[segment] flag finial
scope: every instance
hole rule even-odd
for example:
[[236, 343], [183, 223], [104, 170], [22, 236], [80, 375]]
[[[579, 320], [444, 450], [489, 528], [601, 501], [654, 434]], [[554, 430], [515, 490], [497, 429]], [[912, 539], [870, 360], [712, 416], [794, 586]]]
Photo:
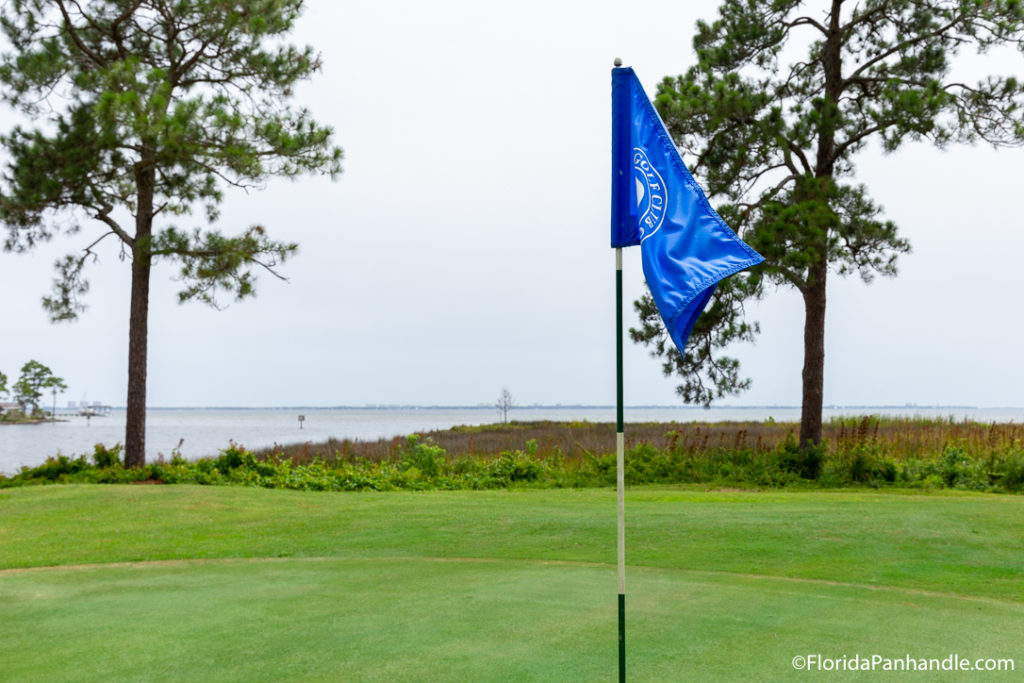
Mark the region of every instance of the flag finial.
[[621, 67], [623, 62], [621, 58], [617, 57], [614, 60], [614, 66], [617, 67]]

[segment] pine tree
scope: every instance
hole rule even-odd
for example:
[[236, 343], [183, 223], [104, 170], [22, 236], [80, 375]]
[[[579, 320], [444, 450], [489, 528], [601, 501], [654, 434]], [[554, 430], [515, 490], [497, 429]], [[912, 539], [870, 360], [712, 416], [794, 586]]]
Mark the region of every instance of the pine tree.
[[[55, 0], [9, 0], [0, 14], [0, 26], [13, 48], [0, 57], [0, 93], [8, 103], [46, 125], [32, 129], [18, 127], [0, 139], [10, 159], [0, 190], [0, 219], [7, 228], [6, 250], [22, 252], [58, 234], [93, 230], [94, 242], [57, 262], [53, 293], [42, 302], [54, 321], [74, 319], [84, 308], [80, 298], [89, 290], [84, 268], [95, 261], [95, 245], [108, 238], [119, 241], [131, 264], [131, 288], [125, 465], [144, 465], [148, 307], [151, 269], [159, 261], [176, 262], [184, 286], [178, 298], [216, 305], [220, 293], [241, 299], [254, 295], [255, 274], [262, 270], [280, 276], [275, 268], [297, 249], [294, 243], [271, 240], [262, 226], [253, 226], [233, 237], [209, 227], [216, 221], [224, 187], [258, 188], [274, 175], [290, 177], [307, 172], [340, 173], [341, 150], [331, 145], [331, 130], [314, 122], [307, 111], [287, 105], [294, 86], [321, 66], [311, 47], [297, 48], [282, 41], [302, 11], [303, 0]], [[188, 229], [177, 224], [197, 208], [203, 209], [205, 225]]]
[[[643, 324], [631, 336], [664, 360], [666, 373], [682, 373], [686, 383], [678, 389], [685, 400], [704, 402], [747, 388], [735, 360], [718, 356], [730, 341], [753, 338], [757, 326], [743, 320], [743, 301], [764, 294], [767, 285], [792, 286], [801, 293], [805, 306], [804, 353], [800, 442], [804, 446], [821, 442], [826, 292], [828, 272], [858, 275], [867, 283], [876, 275], [895, 276], [897, 255], [908, 252], [909, 245], [862, 185], [852, 182], [855, 156], [872, 140], [888, 153], [909, 142], [925, 140], [942, 147], [952, 143], [986, 142], [999, 147], [1024, 142], [1024, 83], [1011, 76], [990, 76], [972, 85], [950, 76], [956, 56], [967, 49], [982, 52], [1003, 45], [1024, 48], [1024, 4], [1017, 0], [833, 0], [823, 6], [791, 0], [733, 0], [722, 3], [714, 23], [699, 22], [693, 43], [698, 63], [683, 75], [663, 80], [654, 101], [668, 128], [723, 218], [767, 260], [763, 266], [731, 279], [715, 296], [684, 357], [666, 344], [647, 297], [635, 303]], [[800, 53], [792, 62], [783, 58]]]

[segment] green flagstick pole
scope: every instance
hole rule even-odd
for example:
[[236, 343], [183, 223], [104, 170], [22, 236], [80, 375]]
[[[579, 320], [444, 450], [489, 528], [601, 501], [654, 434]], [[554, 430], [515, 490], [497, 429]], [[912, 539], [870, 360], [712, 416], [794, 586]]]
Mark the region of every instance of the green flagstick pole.
[[625, 548], [624, 529], [624, 440], [623, 399], [623, 337], [622, 248], [616, 248], [616, 348], [617, 402], [616, 460], [617, 476], [617, 519], [618, 571], [618, 645], [619, 679], [620, 683], [625, 681]]

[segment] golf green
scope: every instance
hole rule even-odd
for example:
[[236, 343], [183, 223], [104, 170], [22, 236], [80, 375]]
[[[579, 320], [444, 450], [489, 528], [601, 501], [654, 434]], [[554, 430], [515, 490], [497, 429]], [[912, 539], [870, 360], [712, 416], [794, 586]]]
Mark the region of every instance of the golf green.
[[[605, 490], [349, 495], [233, 488], [80, 486], [0, 491], [0, 576], [0, 680], [546, 680], [614, 680], [616, 668], [614, 537], [614, 493]], [[640, 489], [626, 497], [634, 549], [627, 576], [628, 669], [630, 680], [1018, 680], [1024, 664], [1024, 543], [1021, 498], [1004, 496], [722, 492]], [[883, 672], [886, 662], [912, 660], [1013, 659], [1016, 672]], [[879, 658], [874, 671], [824, 671], [858, 658]], [[810, 670], [794, 668], [810, 655]]]

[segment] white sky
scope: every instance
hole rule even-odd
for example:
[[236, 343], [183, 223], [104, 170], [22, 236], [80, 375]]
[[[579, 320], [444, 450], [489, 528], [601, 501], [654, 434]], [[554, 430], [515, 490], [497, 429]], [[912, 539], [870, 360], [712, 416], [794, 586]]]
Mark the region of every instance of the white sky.
[[[650, 94], [663, 76], [682, 73], [692, 63], [691, 36], [696, 19], [714, 17], [716, 2], [604, 2], [532, 1], [344, 2], [311, 0], [294, 37], [323, 51], [324, 70], [296, 93], [321, 122], [333, 126], [346, 156], [342, 177], [273, 181], [264, 192], [227, 194], [219, 227], [232, 234], [260, 222], [276, 238], [300, 242], [300, 254], [284, 266], [288, 284], [263, 275], [256, 298], [218, 312], [195, 303], [178, 306], [170, 265], [156, 267], [152, 286], [149, 353], [150, 406], [233, 406], [492, 403], [506, 385], [520, 404], [614, 403], [614, 258], [609, 243], [610, 69], [617, 55], [633, 66]], [[1024, 405], [1024, 363], [1021, 359], [1024, 232], [1019, 210], [1023, 149], [953, 148], [945, 152], [914, 144], [889, 157], [868, 150], [858, 158], [858, 177], [911, 241], [914, 253], [902, 258], [900, 277], [866, 286], [857, 279], [831, 279], [826, 342], [825, 404]], [[90, 308], [76, 324], [50, 325], [38, 301], [50, 288], [54, 258], [90, 243], [98, 233], [82, 232], [27, 255], [0, 254], [0, 369], [13, 380], [29, 358], [47, 364], [70, 385], [60, 401], [85, 399], [125, 404], [129, 270], [111, 248], [91, 271]], [[726, 404], [800, 404], [803, 304], [794, 290], [777, 290], [754, 310], [763, 330], [757, 343], [735, 349], [754, 387]], [[676, 404], [675, 384], [643, 350], [627, 341], [626, 400], [629, 404]], [[639, 249], [629, 249], [625, 265], [627, 306], [642, 293]], [[981, 63], [994, 73], [1024, 73], [1022, 61], [993, 58]], [[5, 111], [0, 120], [6, 130], [16, 118]]]

